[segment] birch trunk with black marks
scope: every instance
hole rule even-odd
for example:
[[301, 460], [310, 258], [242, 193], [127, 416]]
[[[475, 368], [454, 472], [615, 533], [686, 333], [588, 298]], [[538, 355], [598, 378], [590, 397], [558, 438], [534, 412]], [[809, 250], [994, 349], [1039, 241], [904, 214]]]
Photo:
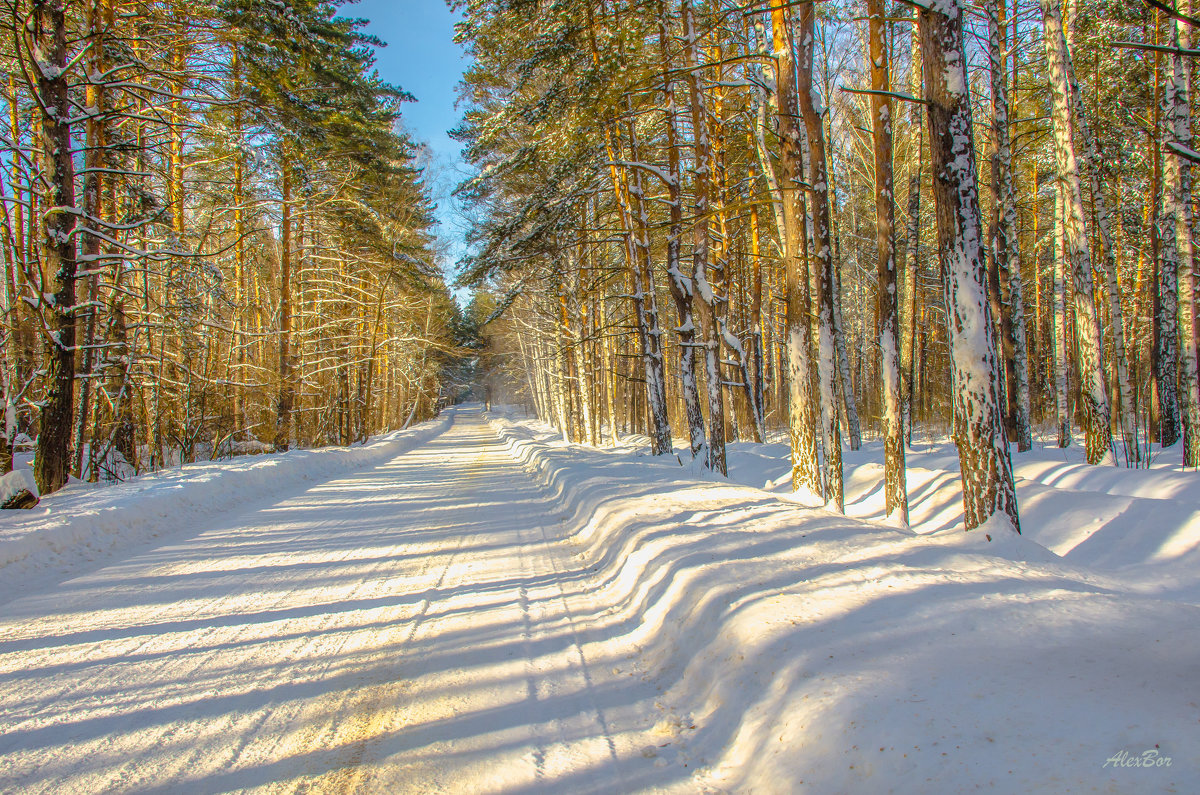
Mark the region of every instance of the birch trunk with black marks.
[[[1158, 440], [1162, 448], [1171, 447], [1178, 441], [1181, 430], [1180, 401], [1178, 386], [1179, 352], [1179, 330], [1178, 291], [1179, 261], [1176, 240], [1178, 205], [1177, 193], [1179, 158], [1166, 149], [1162, 154], [1161, 198], [1155, 220], [1158, 246], [1157, 271], [1154, 299], [1154, 346], [1152, 356], [1158, 408]], [[1160, 128], [1154, 132], [1159, 138], [1156, 145], [1172, 140], [1175, 134], [1174, 120], [1178, 89], [1173, 70], [1169, 67], [1164, 70], [1162, 100], [1159, 110]]]
[[782, 0], [771, 11], [780, 143], [780, 167], [779, 188], [784, 241], [785, 279], [785, 346], [787, 353], [788, 425], [790, 440], [793, 490], [807, 489], [819, 495], [822, 491], [816, 440], [816, 400], [813, 391], [813, 369], [809, 314], [810, 300], [807, 261], [803, 254], [806, 208], [800, 185], [805, 180], [801, 151], [798, 102], [795, 80], [794, 46], [789, 7]]
[[683, 0], [681, 6], [684, 46], [684, 58], [690, 102], [695, 163], [693, 268], [691, 273], [693, 310], [699, 322], [699, 344], [703, 351], [709, 414], [708, 425], [706, 467], [723, 474], [727, 474], [725, 442], [725, 417], [724, 394], [721, 373], [721, 341], [718, 327], [717, 298], [709, 278], [711, 263], [709, 228], [712, 153], [705, 100], [701, 80], [694, 14], [689, 0]]
[[1020, 265], [1016, 199], [1012, 169], [1012, 155], [1009, 128], [1010, 109], [1006, 63], [1007, 37], [1006, 0], [985, 4], [988, 27], [988, 47], [992, 101], [992, 185], [994, 204], [992, 243], [994, 265], [1000, 293], [1001, 307], [1000, 327], [1005, 365], [1007, 410], [1020, 452], [1032, 449], [1028, 365], [1024, 299]]
[[1067, 318], [1068, 302], [1064, 272], [1065, 252], [1064, 217], [1062, 191], [1060, 183], [1055, 189], [1055, 211], [1053, 261], [1054, 299], [1054, 374], [1055, 412], [1058, 436], [1057, 443], [1060, 448], [1067, 448], [1072, 442], [1068, 400], [1068, 374], [1070, 369], [1068, 359], [1068, 330]]
[[1045, 45], [1051, 94], [1051, 114], [1053, 122], [1056, 164], [1063, 197], [1063, 224], [1073, 303], [1076, 352], [1082, 380], [1081, 387], [1084, 402], [1086, 455], [1089, 463], [1098, 464], [1111, 449], [1111, 419], [1103, 366], [1103, 340], [1094, 298], [1091, 257], [1085, 230], [1083, 200], [1073, 134], [1075, 127], [1071, 104], [1072, 67], [1062, 24], [1061, 8], [1058, 0], [1042, 0]]
[[[1194, 236], [1193, 196], [1191, 162], [1176, 151], [1167, 153], [1168, 182], [1165, 200], [1173, 206], [1177, 273], [1178, 385], [1183, 444], [1182, 462], [1185, 467], [1200, 468], [1200, 386], [1197, 375], [1196, 319], [1196, 250]], [[1192, 142], [1188, 91], [1191, 78], [1190, 62], [1177, 51], [1190, 47], [1190, 36], [1186, 26], [1177, 19], [1171, 19], [1175, 51], [1170, 54], [1170, 75], [1167, 88], [1168, 122], [1171, 126], [1171, 139], [1178, 148], [1190, 151]]]
[[817, 310], [813, 325], [817, 343], [817, 371], [824, 482], [823, 496], [827, 504], [832, 502], [839, 511], [844, 511], [844, 500], [841, 437], [834, 380], [837, 376], [833, 321], [834, 279], [824, 130], [820, 100], [813, 84], [815, 45], [815, 10], [810, 3], [799, 7], [800, 40], [798, 46], [797, 91], [801, 113], [807, 134], [813, 249], [810, 272], [817, 298]]
[[1140, 456], [1137, 429], [1136, 409], [1129, 369], [1126, 327], [1117, 267], [1116, 250], [1112, 235], [1113, 213], [1102, 187], [1100, 155], [1090, 119], [1083, 104], [1080, 87], [1071, 65], [1070, 49], [1066, 52], [1067, 74], [1070, 85], [1072, 124], [1090, 190], [1100, 254], [1096, 269], [1103, 279], [1112, 331], [1113, 351], [1117, 389], [1117, 418], [1128, 463], [1135, 464]]

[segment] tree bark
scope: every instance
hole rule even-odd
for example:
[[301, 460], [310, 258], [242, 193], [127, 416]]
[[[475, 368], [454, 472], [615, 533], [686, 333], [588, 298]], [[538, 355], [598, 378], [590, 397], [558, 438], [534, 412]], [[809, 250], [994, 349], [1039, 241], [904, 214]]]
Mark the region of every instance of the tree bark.
[[690, 101], [694, 141], [695, 169], [694, 245], [692, 279], [694, 311], [699, 320], [700, 341], [704, 354], [708, 409], [708, 447], [706, 461], [707, 467], [726, 476], [725, 423], [724, 392], [721, 373], [721, 345], [717, 314], [717, 297], [708, 276], [711, 265], [709, 231], [711, 172], [712, 155], [706, 108], [698, 63], [697, 36], [693, 11], [689, 0], [683, 0], [681, 4], [684, 46], [684, 57]]
[[1063, 193], [1063, 223], [1074, 307], [1076, 350], [1081, 373], [1085, 412], [1086, 457], [1089, 463], [1098, 464], [1111, 449], [1110, 411], [1104, 375], [1102, 338], [1093, 290], [1092, 268], [1084, 221], [1084, 209], [1073, 135], [1075, 127], [1070, 100], [1072, 69], [1062, 25], [1061, 9], [1058, 0], [1042, 0], [1044, 36], [1051, 90], [1051, 114], [1053, 121], [1057, 170]]
[[[897, 512], [903, 522], [908, 523], [908, 508], [906, 488], [905, 449], [898, 329], [897, 280], [895, 257], [895, 217], [893, 173], [892, 102], [885, 93], [871, 94], [871, 103], [875, 181], [877, 272], [877, 330], [881, 356], [881, 384], [883, 411], [885, 512], [889, 516]], [[887, 45], [884, 0], [867, 0], [871, 86], [875, 92], [891, 92], [890, 61]]]
[[29, 49], [42, 64], [36, 80], [41, 112], [41, 141], [44, 177], [50, 191], [43, 219], [42, 264], [52, 280], [52, 300], [44, 309], [49, 331], [46, 345], [47, 391], [42, 405], [34, 468], [36, 482], [41, 495], [53, 493], [66, 483], [71, 462], [70, 447], [74, 408], [75, 348], [76, 339], [75, 318], [77, 258], [75, 246], [75, 173], [71, 150], [72, 138], [69, 97], [69, 54], [65, 7], [62, 0], [48, 0], [37, 5], [33, 24], [26, 31]]
[[[1197, 372], [1196, 320], [1196, 250], [1193, 225], [1193, 196], [1191, 162], [1173, 150], [1168, 155], [1168, 181], [1167, 202], [1171, 204], [1175, 219], [1176, 279], [1177, 292], [1178, 364], [1179, 399], [1183, 437], [1183, 466], [1193, 468], [1200, 467], [1200, 388]], [[1177, 50], [1190, 47], [1190, 37], [1186, 26], [1177, 19], [1172, 19], [1173, 43], [1176, 50], [1170, 54], [1170, 78], [1166, 93], [1173, 141], [1178, 148], [1191, 149], [1192, 139], [1188, 92], [1191, 78], [1190, 63]]]
[[989, 56], [992, 102], [992, 184], [994, 207], [992, 242], [994, 267], [999, 288], [1001, 309], [1000, 328], [1004, 353], [1007, 409], [1019, 451], [1024, 452], [1032, 448], [1025, 310], [1020, 264], [1016, 201], [1012, 169], [1012, 155], [1009, 130], [1010, 118], [1006, 63], [1007, 35], [1006, 0], [985, 4], [989, 34]]
[[954, 436], [959, 451], [966, 530], [974, 529], [998, 515], [1019, 533], [1019, 521], [1014, 483], [999, 402], [1000, 365], [986, 293], [986, 266], [983, 249], [977, 175], [963, 37], [962, 10], [957, 0], [935, 0], [919, 11], [938, 236], [938, 249], [946, 306], [951, 362]]
[[800, 187], [804, 177], [801, 153], [798, 102], [795, 81], [794, 45], [789, 8], [781, 1], [771, 9], [780, 144], [780, 181], [779, 188], [784, 237], [785, 283], [785, 348], [787, 353], [788, 427], [791, 446], [792, 490], [807, 489], [818, 495], [822, 493], [816, 438], [816, 401], [813, 392], [813, 367], [809, 317], [810, 298], [807, 262], [802, 256], [806, 210]]
[[1067, 322], [1068, 302], [1064, 275], [1065, 247], [1063, 198], [1061, 184], [1055, 187], [1055, 211], [1053, 259], [1054, 265], [1054, 381], [1055, 407], [1058, 435], [1058, 447], [1065, 448], [1071, 445], [1071, 424], [1068, 407], [1068, 374], [1070, 369], [1068, 359], [1068, 327]]
[[838, 416], [834, 380], [837, 376], [833, 321], [834, 279], [824, 133], [818, 97], [812, 83], [815, 48], [815, 10], [810, 3], [799, 8], [800, 33], [797, 95], [807, 134], [814, 257], [811, 274], [817, 296], [817, 310], [814, 324], [817, 341], [817, 363], [824, 478], [823, 497], [827, 503], [832, 502], [840, 512], [844, 512], [844, 499], [840, 426]]
[[[920, 107], [916, 102], [909, 105], [909, 125], [917, 133], [917, 151], [915, 160], [912, 164], [908, 187], [906, 245], [904, 255], [903, 303], [901, 309], [903, 328], [903, 342], [901, 352], [901, 370], [903, 381], [903, 418], [906, 443], [911, 444], [915, 377], [915, 346], [917, 326], [917, 298], [919, 294], [920, 254], [920, 232], [921, 182], [925, 150], [923, 128], [920, 117]], [[911, 96], [920, 98], [923, 94], [919, 26], [914, 12], [912, 27], [909, 83]]]
[[667, 139], [667, 178], [666, 182], [669, 223], [666, 247], [666, 270], [669, 288], [676, 308], [678, 323], [676, 330], [679, 338], [679, 360], [682, 396], [689, 435], [689, 448], [694, 459], [705, 445], [705, 423], [699, 396], [699, 383], [696, 359], [696, 325], [692, 310], [693, 283], [683, 272], [681, 258], [681, 244], [683, 232], [683, 205], [680, 160], [680, 139], [674, 81], [669, 49], [670, 23], [667, 4], [663, 1], [659, 16], [659, 40], [663, 78], [663, 102]]
[[287, 451], [290, 445], [292, 412], [294, 400], [294, 386], [292, 376], [291, 332], [292, 328], [292, 295], [291, 291], [292, 271], [291, 232], [291, 159], [285, 151], [281, 156], [281, 210], [280, 233], [280, 277], [278, 387], [274, 444], [277, 451]]

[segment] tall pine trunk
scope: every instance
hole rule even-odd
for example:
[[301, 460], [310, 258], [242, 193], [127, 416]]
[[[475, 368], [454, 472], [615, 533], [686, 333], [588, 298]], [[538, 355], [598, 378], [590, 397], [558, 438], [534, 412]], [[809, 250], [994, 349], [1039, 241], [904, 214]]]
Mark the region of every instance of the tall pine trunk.
[[[917, 150], [909, 178], [907, 205], [907, 225], [904, 258], [903, 300], [901, 310], [903, 329], [901, 360], [901, 370], [903, 381], [903, 418], [906, 442], [911, 445], [915, 375], [915, 346], [917, 326], [917, 297], [919, 293], [921, 180], [924, 157], [924, 129], [921, 123], [919, 103], [911, 103], [909, 110], [909, 124], [917, 133]], [[911, 97], [919, 97], [923, 94], [922, 72], [920, 60], [920, 31], [914, 11], [912, 28], [909, 84]]]
[[[618, 156], [615, 124], [606, 118], [603, 125], [606, 153], [608, 157], [610, 182], [618, 207], [639, 342], [643, 367], [645, 395], [649, 412], [649, 432], [652, 455], [670, 454], [673, 450], [667, 405], [665, 365], [649, 243], [649, 232], [640, 172], [635, 168], [628, 179], [616, 165]], [[591, 5], [587, 6], [587, 26], [592, 62], [598, 66], [600, 57]], [[631, 159], [637, 161], [637, 140], [631, 138]]]
[[887, 48], [884, 0], [867, 0], [871, 76], [872, 94], [871, 101], [875, 180], [877, 271], [877, 331], [881, 354], [881, 381], [883, 412], [885, 510], [888, 517], [897, 512], [904, 523], [908, 522], [905, 463], [905, 447], [898, 331], [897, 278], [895, 258], [895, 217], [893, 172], [892, 103], [885, 93], [891, 91], [889, 54]]
[[37, 87], [39, 98], [43, 177], [48, 188], [47, 209], [43, 214], [42, 261], [44, 272], [50, 274], [53, 300], [42, 309], [47, 322], [46, 371], [47, 392], [42, 404], [34, 470], [39, 491], [44, 495], [59, 490], [67, 481], [71, 461], [70, 448], [74, 407], [76, 322], [75, 315], [77, 258], [75, 246], [75, 173], [71, 150], [72, 130], [69, 108], [69, 56], [65, 6], [62, 0], [49, 0], [38, 5], [31, 23], [33, 42], [42, 65], [38, 72]]
[[680, 162], [680, 139], [674, 81], [669, 49], [670, 23], [667, 4], [663, 1], [659, 16], [659, 40], [663, 78], [664, 118], [666, 127], [668, 164], [666, 182], [669, 219], [666, 254], [666, 269], [669, 288], [676, 308], [678, 322], [680, 378], [691, 453], [694, 458], [705, 445], [705, 424], [699, 396], [699, 382], [696, 361], [696, 324], [692, 309], [693, 283], [682, 271], [681, 248], [683, 229], [683, 205]]
[[1010, 458], [1002, 422], [999, 390], [1001, 367], [988, 304], [974, 143], [963, 37], [962, 9], [956, 0], [935, 0], [920, 12], [925, 88], [933, 169], [939, 255], [947, 316], [951, 363], [954, 437], [959, 451], [966, 530], [976, 528], [998, 514], [1019, 533], [1019, 519]]
[[280, 269], [279, 338], [278, 372], [279, 382], [276, 404], [276, 423], [274, 439], [275, 449], [282, 451], [288, 450], [290, 445], [294, 388], [292, 369], [291, 333], [292, 329], [292, 248], [291, 238], [292, 228], [291, 173], [292, 163], [286, 151], [281, 156]]

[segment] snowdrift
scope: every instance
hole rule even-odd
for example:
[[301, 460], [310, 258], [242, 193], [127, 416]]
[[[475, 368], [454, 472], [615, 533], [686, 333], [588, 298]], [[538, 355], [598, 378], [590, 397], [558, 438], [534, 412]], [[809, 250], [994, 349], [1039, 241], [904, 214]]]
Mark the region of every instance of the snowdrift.
[[[1183, 471], [1175, 464], [1148, 470], [1082, 464], [1082, 448], [1045, 448], [1012, 455], [1024, 536], [1062, 557], [1065, 563], [1113, 574], [1125, 586], [1150, 595], [1200, 602], [1200, 473]], [[960, 531], [963, 517], [956, 450], [948, 442], [909, 451], [907, 472], [912, 528], [921, 534]], [[846, 511], [854, 517], [883, 520], [883, 452], [879, 442], [869, 442], [859, 451], [845, 453]], [[747, 485], [759, 485], [785, 499], [790, 499], [787, 445], [738, 443], [729, 445], [730, 478]]]
[[453, 408], [438, 418], [372, 439], [366, 445], [289, 451], [281, 454], [191, 464], [138, 477], [121, 484], [99, 488], [77, 482], [46, 498], [33, 510], [0, 512], [0, 600], [20, 593], [59, 573], [77, 574], [79, 565], [103, 561], [119, 550], [185, 529], [198, 520], [254, 501], [278, 499], [279, 495], [309, 482], [382, 463], [446, 430], [453, 420]]
[[[1178, 792], [1200, 777], [1200, 704], [1194, 686], [1200, 643], [1197, 605], [1143, 594], [1133, 571], [1086, 569], [1038, 544], [1038, 508], [1026, 513], [1026, 536], [961, 532], [949, 525], [926, 535], [799, 506], [758, 489], [690, 477], [677, 462], [565, 445], [533, 425], [492, 418], [493, 425], [515, 455], [563, 507], [562, 542], [573, 546], [579, 589], [595, 596], [594, 632], [586, 649], [589, 659], [631, 659], [629, 689], [611, 700], [641, 714], [646, 772], [635, 780], [640, 788], [685, 791], [724, 790], [762, 792], [957, 792], [976, 788], [1012, 792]], [[1086, 515], [1092, 495], [1075, 495], [1072, 516]]]

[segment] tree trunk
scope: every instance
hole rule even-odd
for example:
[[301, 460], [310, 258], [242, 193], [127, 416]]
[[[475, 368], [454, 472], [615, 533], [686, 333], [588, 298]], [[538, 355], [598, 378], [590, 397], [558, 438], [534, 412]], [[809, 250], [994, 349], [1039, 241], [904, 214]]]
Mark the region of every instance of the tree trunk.
[[1054, 383], [1056, 416], [1058, 433], [1058, 447], [1065, 448], [1071, 445], [1071, 423], [1068, 408], [1068, 375], [1069, 371], [1068, 354], [1067, 297], [1064, 281], [1064, 264], [1065, 260], [1063, 194], [1060, 182], [1055, 189], [1055, 222], [1054, 226], [1055, 242], [1053, 250], [1054, 274]]
[[816, 438], [816, 402], [813, 390], [811, 337], [808, 316], [810, 301], [807, 261], [802, 256], [805, 210], [800, 184], [803, 180], [798, 103], [795, 83], [794, 44], [790, 21], [790, 8], [780, 0], [779, 5], [771, 9], [780, 137], [780, 185], [784, 238], [786, 320], [785, 325], [785, 348], [787, 353], [788, 425], [791, 447], [793, 491], [805, 488], [818, 495], [822, 493]]
[[[877, 271], [877, 331], [881, 354], [881, 379], [885, 468], [884, 483], [886, 516], [897, 512], [902, 522], [908, 523], [905, 460], [905, 448], [898, 332], [897, 279], [895, 256], [895, 223], [892, 128], [893, 108], [890, 98], [882, 93], [871, 94], [871, 104], [875, 175]], [[867, 0], [871, 77], [872, 89], [877, 92], [891, 92], [890, 61], [887, 45], [884, 0]]]
[[1098, 464], [1111, 448], [1110, 412], [1104, 376], [1102, 336], [1094, 298], [1091, 259], [1086, 236], [1083, 202], [1073, 137], [1074, 123], [1070, 100], [1070, 87], [1073, 73], [1062, 26], [1061, 9], [1057, 0], [1041, 0], [1045, 27], [1044, 36], [1051, 90], [1056, 162], [1064, 202], [1063, 221], [1074, 308], [1076, 349], [1081, 373], [1085, 413], [1086, 456], [1089, 463]]
[[[651, 451], [653, 455], [669, 454], [673, 451], [666, 399], [665, 369], [649, 243], [648, 219], [640, 171], [635, 168], [630, 175], [631, 186], [622, 176], [616, 164], [617, 158], [614, 125], [607, 119], [603, 125], [611, 186], [617, 200], [625, 246], [626, 260], [632, 283], [632, 296], [642, 357], [647, 404], [650, 425]], [[599, 64], [600, 57], [590, 3], [587, 8], [587, 25], [593, 64]], [[637, 160], [637, 140], [633, 137], [631, 159]]]
[[1019, 533], [1019, 521], [1014, 483], [999, 401], [1000, 364], [988, 305], [976, 167], [961, 10], [956, 0], [935, 0], [920, 12], [925, 89], [930, 134], [939, 252], [949, 335], [955, 439], [959, 452], [963, 491], [965, 527], [968, 531], [999, 515]]
[[[1101, 182], [1101, 162], [1095, 138], [1080, 95], [1080, 88], [1072, 70], [1068, 71], [1071, 92], [1072, 124], [1083, 152], [1083, 162], [1090, 186], [1101, 256], [1097, 270], [1103, 277], [1112, 331], [1116, 384], [1118, 421], [1128, 462], [1135, 463], [1140, 459], [1134, 396], [1130, 377], [1125, 319], [1122, 305], [1115, 246], [1112, 233], [1113, 215]], [[1067, 62], [1070, 70], [1069, 52]]]
[[66, 483], [71, 462], [70, 447], [74, 406], [76, 269], [75, 230], [75, 174], [71, 151], [72, 133], [69, 111], [68, 34], [63, 0], [49, 0], [36, 7], [36, 27], [45, 40], [38, 42], [46, 62], [38, 72], [38, 83], [44, 180], [50, 191], [47, 201], [49, 208], [43, 214], [42, 264], [45, 272], [51, 275], [53, 302], [43, 308], [49, 331], [46, 345], [47, 391], [42, 404], [35, 465], [35, 480], [42, 496], [57, 491]]
[[281, 156], [281, 210], [280, 233], [280, 293], [279, 316], [279, 360], [278, 364], [279, 388], [277, 399], [276, 425], [274, 443], [277, 451], [289, 450], [291, 435], [291, 425], [294, 394], [291, 353], [292, 308], [291, 281], [292, 277], [291, 226], [291, 160], [284, 152]]
[[695, 206], [693, 268], [692, 272], [693, 308], [699, 320], [700, 342], [704, 355], [709, 414], [708, 421], [708, 448], [706, 462], [707, 467], [726, 476], [725, 425], [724, 392], [720, 366], [721, 342], [718, 328], [717, 297], [709, 280], [710, 260], [709, 224], [712, 151], [708, 131], [708, 121], [698, 65], [697, 36], [690, 0], [682, 0], [681, 7], [683, 26], [684, 56], [690, 100], [695, 152]]
[[[919, 280], [921, 182], [925, 150], [923, 128], [920, 117], [920, 105], [912, 102], [909, 107], [909, 124], [917, 133], [917, 153], [911, 168], [908, 191], [906, 244], [904, 269], [902, 316], [903, 322], [903, 343], [901, 351], [901, 370], [903, 381], [903, 418], [906, 442], [911, 445], [915, 375], [915, 346], [917, 326], [917, 299], [919, 292]], [[923, 95], [920, 55], [920, 31], [914, 11], [911, 37], [910, 94], [915, 98]]]
[[1006, 0], [985, 4], [989, 33], [989, 54], [992, 101], [992, 185], [994, 202], [993, 233], [993, 259], [1000, 295], [1001, 310], [1000, 325], [1006, 370], [1006, 397], [1009, 415], [1019, 451], [1025, 452], [1032, 448], [1027, 350], [1024, 300], [1020, 266], [1016, 200], [1013, 180], [1006, 62], [1007, 36]]
[[682, 271], [681, 250], [683, 215], [683, 204], [680, 169], [680, 141], [673, 75], [669, 52], [670, 22], [665, 1], [659, 13], [659, 41], [663, 74], [664, 120], [666, 125], [668, 166], [666, 186], [669, 221], [666, 254], [666, 269], [669, 288], [676, 307], [678, 322], [680, 376], [684, 409], [689, 435], [689, 446], [693, 459], [705, 445], [705, 423], [700, 401], [696, 360], [696, 325], [692, 310], [693, 283]]
[[817, 300], [816, 319], [818, 387], [820, 396], [820, 423], [824, 461], [824, 500], [833, 503], [838, 511], [844, 511], [841, 439], [834, 382], [836, 370], [833, 317], [834, 280], [824, 130], [817, 104], [819, 100], [812, 83], [815, 50], [813, 5], [802, 5], [799, 10], [800, 34], [798, 74], [798, 94], [801, 113], [806, 128], [809, 156], [809, 175], [814, 248], [813, 276]]
[[[1193, 468], [1200, 467], [1200, 387], [1197, 376], [1196, 311], [1196, 248], [1194, 244], [1192, 178], [1190, 161], [1173, 150], [1168, 156], [1168, 188], [1166, 196], [1175, 217], [1175, 233], [1177, 302], [1179, 400], [1183, 435], [1183, 466]], [[1167, 85], [1168, 121], [1172, 126], [1171, 140], [1178, 148], [1191, 149], [1192, 137], [1188, 94], [1191, 75], [1190, 62], [1177, 51], [1170, 54], [1170, 79]], [[1173, 43], [1176, 48], [1188, 48], [1191, 40], [1186, 26], [1177, 19], [1172, 19]]]

